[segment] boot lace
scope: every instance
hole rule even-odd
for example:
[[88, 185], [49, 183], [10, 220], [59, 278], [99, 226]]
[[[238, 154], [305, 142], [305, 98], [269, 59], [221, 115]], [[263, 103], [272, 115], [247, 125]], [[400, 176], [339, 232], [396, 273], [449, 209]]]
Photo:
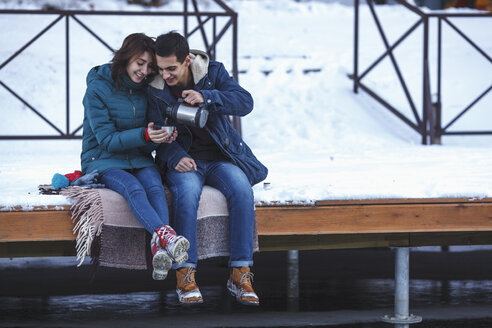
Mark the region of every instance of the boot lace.
[[158, 234], [159, 235], [161, 239], [163, 239], [167, 242], [173, 243], [177, 238], [176, 234], [171, 230], [163, 227], [159, 229]]
[[191, 268], [185, 271], [187, 271], [183, 278], [183, 286], [186, 286], [190, 284], [195, 284], [194, 276], [193, 278], [192, 276], [196, 271], [195, 269], [190, 267]]
[[163, 235], [163, 238], [167, 240], [168, 242], [173, 243], [177, 238], [177, 236], [171, 232], [172, 231], [166, 229]]
[[253, 281], [253, 276], [255, 275], [251, 272], [246, 272], [242, 274], [240, 280], [240, 285], [245, 284], [251, 285]]

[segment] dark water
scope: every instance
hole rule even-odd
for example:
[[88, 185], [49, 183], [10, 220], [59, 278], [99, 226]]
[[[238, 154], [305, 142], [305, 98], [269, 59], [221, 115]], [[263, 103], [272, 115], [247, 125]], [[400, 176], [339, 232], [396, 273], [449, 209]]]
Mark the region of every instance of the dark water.
[[[344, 327], [366, 328], [393, 327], [380, 321], [381, 316], [393, 313], [394, 285], [393, 278], [394, 252], [386, 250], [360, 250], [300, 252], [300, 273], [299, 300], [287, 299], [287, 255], [283, 252], [260, 253], [255, 256], [255, 288], [261, 299], [261, 307], [252, 308], [237, 304], [224, 287], [229, 273], [224, 260], [209, 260], [200, 264], [197, 277], [205, 302], [201, 306], [185, 307], [179, 305], [174, 289], [175, 278], [173, 273], [163, 282], [152, 281], [149, 272], [98, 268], [94, 281], [90, 282], [92, 268], [89, 264], [76, 269], [73, 265], [44, 263], [43, 259], [19, 265], [19, 260], [10, 261], [3, 259], [0, 263], [0, 327], [226, 327]], [[423, 317], [423, 322], [410, 327], [492, 327], [492, 251], [459, 253], [411, 252], [410, 312]]]

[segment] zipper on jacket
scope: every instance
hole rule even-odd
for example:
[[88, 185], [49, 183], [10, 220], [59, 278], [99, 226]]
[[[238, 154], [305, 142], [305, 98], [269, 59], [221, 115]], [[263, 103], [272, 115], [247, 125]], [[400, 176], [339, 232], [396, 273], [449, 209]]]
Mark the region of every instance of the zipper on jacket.
[[135, 129], [136, 125], [136, 109], [134, 104], [130, 97], [132, 93], [132, 89], [129, 89], [129, 93], [127, 95], [129, 100], [132, 105], [133, 113], [133, 126]]
[[[133, 114], [133, 126], [135, 129], [136, 125], [136, 109], [134, 104], [131, 98], [132, 90], [133, 89], [129, 89], [129, 93], [127, 95], [130, 102], [132, 106]], [[127, 152], [126, 154], [126, 158], [131, 168], [134, 169], [134, 167], [131, 162], [129, 158], [129, 156]]]
[[130, 160], [129, 157], [128, 153], [125, 154], [127, 160], [129, 164], [132, 169], [135, 169]]

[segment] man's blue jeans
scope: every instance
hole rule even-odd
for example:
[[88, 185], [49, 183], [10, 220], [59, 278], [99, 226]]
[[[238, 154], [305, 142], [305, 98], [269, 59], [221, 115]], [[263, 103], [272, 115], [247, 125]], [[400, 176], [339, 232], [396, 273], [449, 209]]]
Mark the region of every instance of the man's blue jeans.
[[101, 177], [101, 181], [110, 189], [119, 193], [126, 199], [133, 214], [146, 230], [153, 234], [154, 230], [162, 226], [169, 224], [169, 216], [165, 194], [160, 175], [156, 168], [151, 167], [139, 169], [131, 173], [125, 170], [117, 169], [109, 170]]
[[229, 267], [252, 266], [253, 262], [254, 204], [253, 191], [248, 179], [242, 170], [232, 163], [223, 161], [208, 161], [196, 160], [197, 171], [193, 170], [185, 173], [181, 173], [174, 170], [168, 170], [166, 176], [167, 183], [173, 195], [173, 205], [174, 227], [177, 233], [187, 238], [191, 244], [188, 252], [189, 258], [186, 263], [179, 265], [174, 265], [174, 269], [182, 267], [196, 267], [197, 261], [196, 241], [197, 237], [197, 212], [203, 185], [207, 184], [221, 191], [227, 200], [229, 212], [230, 244], [230, 252]]

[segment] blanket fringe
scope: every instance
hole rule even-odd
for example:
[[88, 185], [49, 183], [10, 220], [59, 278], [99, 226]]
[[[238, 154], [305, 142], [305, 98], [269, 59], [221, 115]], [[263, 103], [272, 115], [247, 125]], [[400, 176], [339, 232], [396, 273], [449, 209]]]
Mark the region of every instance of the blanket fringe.
[[102, 231], [103, 215], [103, 211], [101, 197], [98, 189], [87, 188], [76, 186], [71, 186], [61, 191], [61, 194], [67, 197], [73, 198], [74, 202], [71, 207], [72, 221], [76, 224], [73, 230], [74, 235], [77, 233], [76, 244], [77, 260], [80, 260], [78, 267], [82, 265], [86, 256], [91, 256], [91, 245], [95, 237], [100, 235]]

